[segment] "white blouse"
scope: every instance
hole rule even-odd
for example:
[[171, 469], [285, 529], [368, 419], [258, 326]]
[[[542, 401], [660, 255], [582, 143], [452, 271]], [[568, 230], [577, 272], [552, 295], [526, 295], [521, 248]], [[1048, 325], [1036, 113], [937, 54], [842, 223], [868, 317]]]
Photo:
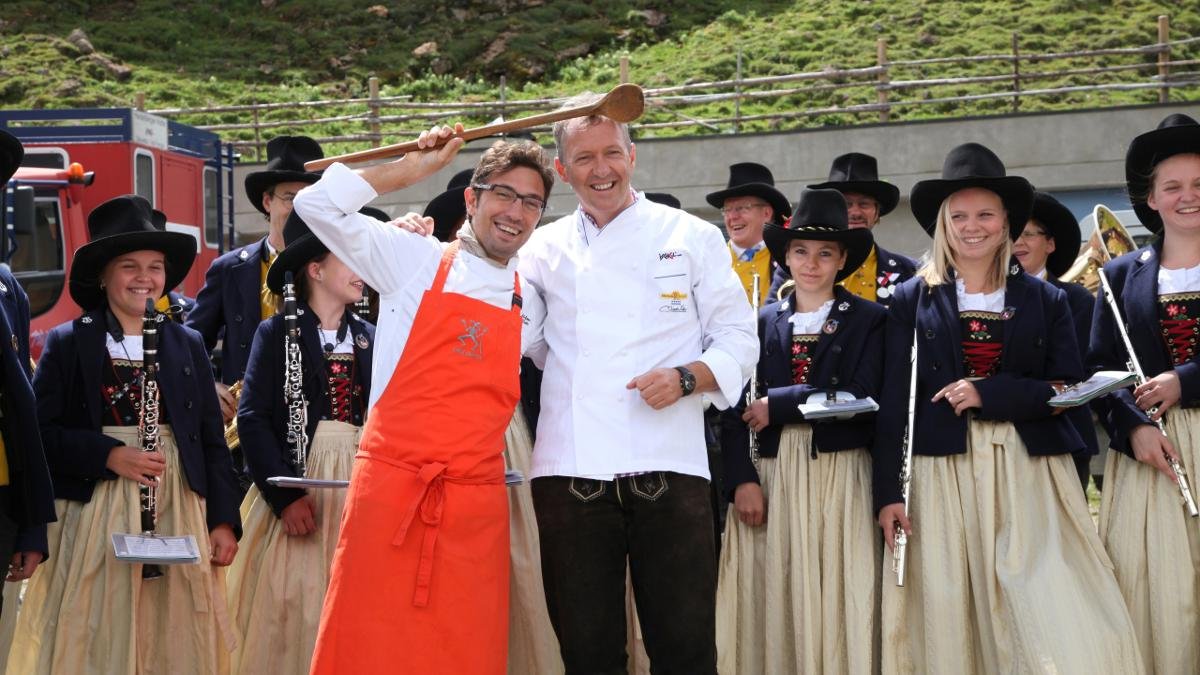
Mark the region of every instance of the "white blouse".
[[1004, 307], [1005, 287], [989, 293], [969, 293], [965, 291], [965, 282], [960, 279], [956, 279], [956, 290], [959, 312], [972, 311], [979, 311], [997, 313], [1001, 313]]
[[787, 320], [792, 324], [792, 335], [812, 335], [820, 332], [832, 308], [833, 300], [832, 298], [821, 305], [818, 309], [811, 312], [796, 312]]
[[1160, 266], [1157, 275], [1158, 291], [1161, 295], [1200, 291], [1200, 265], [1194, 267], [1175, 269], [1167, 269]]

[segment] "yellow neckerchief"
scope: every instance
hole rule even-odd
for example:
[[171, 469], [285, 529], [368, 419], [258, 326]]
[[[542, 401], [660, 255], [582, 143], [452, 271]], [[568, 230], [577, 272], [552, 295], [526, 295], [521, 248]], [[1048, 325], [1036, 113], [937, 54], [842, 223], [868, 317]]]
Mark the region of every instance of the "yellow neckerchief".
[[854, 295], [872, 302], [877, 301], [877, 249], [873, 246], [867, 258], [861, 266], [840, 282], [843, 287]]
[[277, 301], [278, 296], [267, 287], [266, 281], [267, 273], [271, 264], [274, 262], [278, 254], [270, 251], [268, 246], [268, 259], [262, 262], [261, 269], [261, 289], [260, 293], [261, 311], [261, 319], [265, 320], [276, 313]]
[[731, 257], [731, 265], [738, 276], [747, 295], [748, 300], [753, 304], [752, 292], [753, 286], [753, 274], [756, 270], [760, 276], [760, 306], [768, 302], [767, 296], [772, 279], [772, 262], [770, 252], [766, 246], [762, 247], [749, 262], [740, 260], [739, 255], [730, 242], [728, 246]]

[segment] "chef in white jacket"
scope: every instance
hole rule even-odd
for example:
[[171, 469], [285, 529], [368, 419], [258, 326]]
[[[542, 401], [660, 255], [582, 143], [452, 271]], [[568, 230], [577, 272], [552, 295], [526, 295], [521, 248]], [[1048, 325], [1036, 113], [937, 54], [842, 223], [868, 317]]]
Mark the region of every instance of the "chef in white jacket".
[[625, 584], [627, 560], [647, 652], [656, 672], [715, 673], [714, 621], [715, 557], [701, 393], [721, 409], [736, 402], [758, 358], [755, 315], [728, 261], [728, 251], [719, 228], [682, 211], [654, 203], [630, 186], [637, 153], [625, 125], [598, 115], [555, 124], [556, 172], [575, 191], [580, 204], [574, 212], [537, 230], [522, 251], [519, 266], [522, 281], [541, 295], [545, 304], [545, 368], [531, 482], [539, 528], [546, 598], [567, 672], [622, 673], [626, 663]]

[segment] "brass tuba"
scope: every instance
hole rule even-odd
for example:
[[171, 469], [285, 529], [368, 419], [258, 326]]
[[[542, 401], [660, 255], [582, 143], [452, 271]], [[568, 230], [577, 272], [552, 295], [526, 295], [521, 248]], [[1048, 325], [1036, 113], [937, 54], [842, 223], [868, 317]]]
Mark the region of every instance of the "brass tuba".
[[1100, 285], [1098, 272], [1105, 263], [1137, 248], [1136, 243], [1114, 213], [1102, 204], [1097, 204], [1094, 210], [1095, 230], [1089, 240], [1081, 249], [1076, 261], [1059, 280], [1066, 282], [1079, 283], [1092, 292], [1096, 292]]
[[[224, 434], [226, 443], [230, 451], [240, 446], [240, 441], [237, 424], [237, 417], [236, 414], [225, 427]], [[242, 387], [242, 381], [240, 380], [229, 387], [229, 392], [234, 398], [236, 404], [240, 399], [240, 394]]]

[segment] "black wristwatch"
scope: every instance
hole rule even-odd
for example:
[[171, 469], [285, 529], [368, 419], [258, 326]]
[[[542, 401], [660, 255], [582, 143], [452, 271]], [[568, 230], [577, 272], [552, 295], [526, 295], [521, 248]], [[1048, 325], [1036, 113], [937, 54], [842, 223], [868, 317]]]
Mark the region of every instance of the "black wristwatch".
[[680, 384], [682, 396], [687, 396], [694, 392], [696, 385], [696, 379], [693, 373], [687, 368], [683, 366], [676, 366], [675, 369], [680, 373]]

